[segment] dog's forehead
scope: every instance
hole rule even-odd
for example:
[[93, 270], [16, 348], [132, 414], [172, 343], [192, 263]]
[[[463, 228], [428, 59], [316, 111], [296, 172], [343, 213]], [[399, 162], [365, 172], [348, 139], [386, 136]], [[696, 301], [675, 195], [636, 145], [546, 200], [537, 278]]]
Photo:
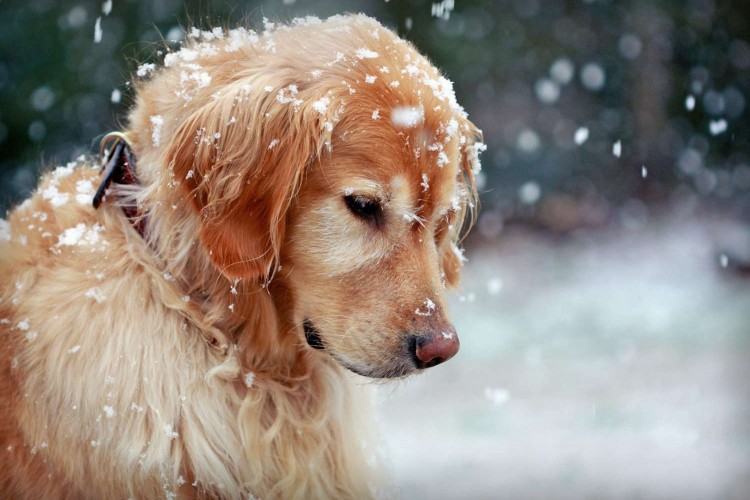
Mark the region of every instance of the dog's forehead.
[[[404, 106], [397, 102], [386, 107], [387, 103], [380, 103], [382, 116], [380, 120], [365, 119], [361, 116], [342, 121], [335, 131], [331, 157], [351, 172], [355, 172], [377, 182], [384, 187], [390, 186], [393, 179], [397, 178], [419, 188], [420, 198], [440, 203], [451, 197], [461, 170], [461, 133], [458, 122], [452, 114], [416, 106]], [[358, 104], [355, 109], [364, 106]]]
[[327, 169], [328, 182], [335, 191], [347, 194], [357, 193], [384, 199], [398, 199], [404, 202], [409, 199], [409, 209], [429, 218], [434, 211], [444, 211], [451, 205], [458, 189], [460, 166], [460, 150], [457, 138], [445, 142], [438, 128], [429, 128], [426, 124], [406, 130], [387, 123], [359, 127], [354, 131], [342, 131], [339, 140], [334, 142], [330, 165]]
[[319, 85], [328, 110], [336, 110], [330, 124], [332, 131], [328, 150], [331, 160], [328, 183], [335, 178], [337, 190], [355, 190], [380, 196], [392, 191], [408, 189], [417, 206], [448, 206], [455, 197], [461, 165], [461, 151], [472, 132], [466, 128], [465, 112], [456, 101], [451, 82], [410, 44], [388, 30], [379, 28], [374, 31], [368, 26], [366, 30], [347, 33], [346, 40], [353, 50], [341, 52], [320, 71], [315, 73], [315, 85]]

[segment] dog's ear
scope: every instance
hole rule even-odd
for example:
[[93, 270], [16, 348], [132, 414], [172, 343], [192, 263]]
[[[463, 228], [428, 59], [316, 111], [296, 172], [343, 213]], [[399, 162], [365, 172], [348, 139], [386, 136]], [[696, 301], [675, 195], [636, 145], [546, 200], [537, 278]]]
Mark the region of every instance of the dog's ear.
[[278, 260], [285, 229], [285, 215], [300, 185], [306, 166], [317, 157], [330, 134], [331, 126], [324, 108], [309, 95], [304, 99], [300, 90], [292, 84], [276, 92], [239, 80], [228, 86], [217, 96], [194, 111], [171, 139], [167, 154], [175, 179], [183, 188], [182, 193], [199, 218], [199, 238], [214, 265], [225, 275], [232, 278], [264, 278], [270, 276]]
[[481, 168], [479, 154], [487, 148], [482, 141], [482, 132], [471, 122], [464, 117], [461, 121], [460, 149], [461, 153], [459, 180], [461, 191], [458, 197], [459, 201], [459, 207], [457, 216], [452, 224], [448, 240], [440, 250], [440, 264], [444, 274], [445, 283], [448, 288], [455, 288], [460, 280], [462, 264], [465, 260], [459, 247], [461, 235], [469, 230], [475, 221], [475, 216], [478, 210], [478, 194], [476, 189], [475, 178]]

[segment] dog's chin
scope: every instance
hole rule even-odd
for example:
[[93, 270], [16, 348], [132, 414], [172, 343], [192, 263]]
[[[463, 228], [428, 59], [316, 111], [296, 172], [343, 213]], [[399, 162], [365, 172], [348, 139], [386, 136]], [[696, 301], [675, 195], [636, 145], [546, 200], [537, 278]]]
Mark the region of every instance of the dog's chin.
[[338, 363], [349, 371], [364, 377], [376, 379], [396, 379], [406, 377], [416, 372], [415, 368], [406, 364], [396, 363], [392, 366], [382, 367], [373, 367], [360, 365], [356, 365], [342, 359], [334, 353], [330, 353], [331, 357]]
[[372, 367], [365, 364], [356, 363], [327, 349], [324, 340], [320, 333], [309, 320], [303, 320], [303, 329], [305, 338], [309, 346], [317, 350], [324, 350], [340, 365], [350, 371], [358, 375], [369, 378], [380, 379], [388, 379], [403, 378], [413, 373], [417, 370], [412, 364], [410, 360], [402, 360], [395, 359], [391, 365], [382, 367]]

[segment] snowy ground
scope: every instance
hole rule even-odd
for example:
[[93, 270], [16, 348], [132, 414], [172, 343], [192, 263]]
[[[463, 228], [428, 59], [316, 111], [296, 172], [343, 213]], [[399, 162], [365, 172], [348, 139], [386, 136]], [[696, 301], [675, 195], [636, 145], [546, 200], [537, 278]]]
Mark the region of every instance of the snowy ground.
[[750, 278], [740, 278], [722, 269], [716, 247], [716, 221], [671, 218], [637, 229], [616, 229], [560, 240], [521, 230], [508, 230], [495, 245], [469, 251], [463, 302], [454, 296], [452, 312], [461, 340], [461, 351], [453, 361], [397, 386], [379, 387], [380, 411], [387, 449], [403, 499], [476, 499], [480, 498], [541, 499], [625, 498], [666, 499], [750, 498]]

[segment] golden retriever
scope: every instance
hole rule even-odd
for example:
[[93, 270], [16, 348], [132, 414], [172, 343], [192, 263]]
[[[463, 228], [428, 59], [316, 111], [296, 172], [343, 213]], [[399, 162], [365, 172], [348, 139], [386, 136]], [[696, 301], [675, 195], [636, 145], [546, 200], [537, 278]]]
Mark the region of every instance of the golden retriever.
[[35, 193], [0, 222], [0, 457], [0, 495], [4, 498], [137, 498], [176, 497], [225, 498], [367, 498], [382, 492], [377, 445], [372, 443], [366, 392], [348, 370], [373, 378], [403, 377], [446, 360], [456, 353], [459, 341], [447, 315], [443, 290], [457, 283], [462, 257], [456, 243], [465, 215], [474, 204], [474, 177], [479, 167], [479, 133], [456, 102], [451, 84], [413, 46], [365, 15], [346, 15], [322, 21], [308, 17], [278, 27], [266, 21], [263, 32], [241, 29], [190, 30], [181, 49], [164, 54], [163, 66], [142, 65], [127, 128], [116, 137], [131, 148], [137, 182], [112, 183], [98, 210], [90, 202], [101, 180], [98, 163], [85, 157], [46, 174]]

